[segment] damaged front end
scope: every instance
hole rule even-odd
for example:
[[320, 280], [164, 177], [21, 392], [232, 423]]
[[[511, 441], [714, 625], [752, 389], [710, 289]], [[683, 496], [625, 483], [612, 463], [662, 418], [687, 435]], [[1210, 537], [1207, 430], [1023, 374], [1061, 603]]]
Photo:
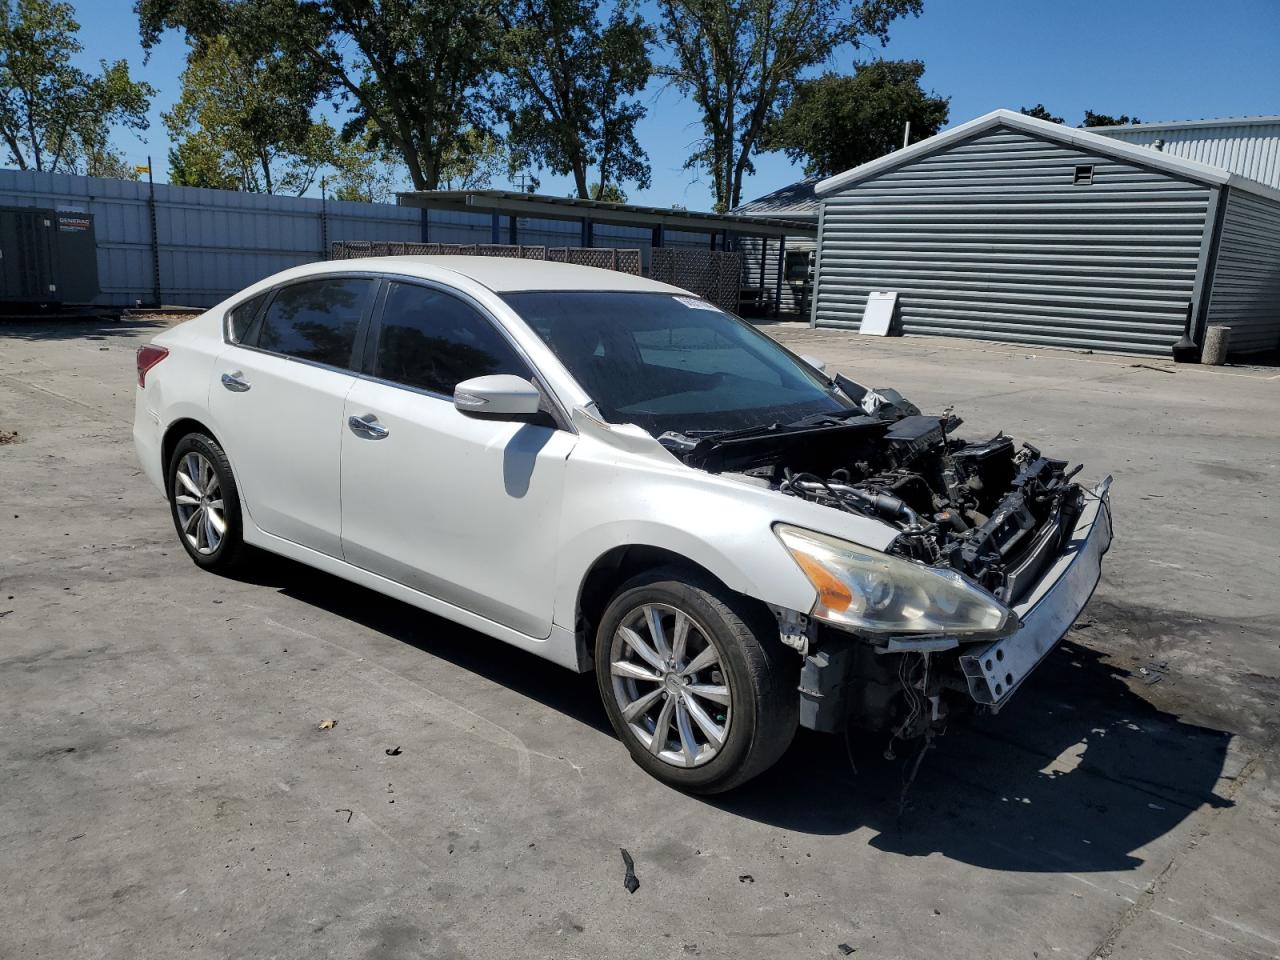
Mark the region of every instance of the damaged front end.
[[777, 611], [783, 639], [805, 656], [801, 682], [801, 724], [814, 730], [837, 731], [852, 726], [910, 738], [938, 729], [952, 713], [975, 709], [998, 710], [1069, 629], [1097, 586], [1102, 558], [1111, 541], [1109, 478], [1090, 491], [1072, 481], [1079, 469], [1001, 434], [980, 443], [953, 436], [961, 421], [950, 414], [928, 417], [891, 390], [868, 391], [840, 378], [839, 385], [859, 406], [844, 414], [699, 439], [667, 434], [660, 439], [689, 464], [836, 509], [876, 518], [900, 531], [883, 554], [813, 532], [782, 526], [775, 531], [815, 587], [819, 598], [811, 612]]

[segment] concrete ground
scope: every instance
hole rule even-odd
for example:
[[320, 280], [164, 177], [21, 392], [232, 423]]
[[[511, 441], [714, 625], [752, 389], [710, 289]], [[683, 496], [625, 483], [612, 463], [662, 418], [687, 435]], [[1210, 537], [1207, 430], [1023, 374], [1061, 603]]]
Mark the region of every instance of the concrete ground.
[[[338, 957], [774, 957], [1255, 958], [1280, 956], [1280, 773], [1274, 748], [1280, 671], [1280, 525], [1274, 493], [1280, 480], [1280, 370], [1177, 368], [1155, 361], [925, 339], [872, 340], [782, 325], [772, 333], [870, 385], [893, 385], [929, 411], [954, 405], [968, 436], [1005, 431], [1086, 464], [1085, 478], [1113, 474], [1117, 540], [1086, 618], [1001, 715], [952, 730], [928, 756], [899, 818], [900, 763], [865, 762], [854, 776], [841, 740], [803, 734], [776, 770], [731, 795], [706, 801], [670, 791], [642, 774], [610, 732], [593, 682], [372, 593], [282, 560], [262, 563], [242, 581], [199, 573], [177, 544], [165, 505], [138, 472], [130, 441], [134, 350], [155, 328], [111, 325], [0, 327], [0, 956], [7, 958]], [[641, 887], [626, 893], [619, 847], [633, 854]]]

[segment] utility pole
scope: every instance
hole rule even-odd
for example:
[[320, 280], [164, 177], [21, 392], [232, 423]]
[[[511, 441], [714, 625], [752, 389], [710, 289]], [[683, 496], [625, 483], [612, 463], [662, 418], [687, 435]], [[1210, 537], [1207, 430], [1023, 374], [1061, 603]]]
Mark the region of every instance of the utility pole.
[[903, 142], [903, 150], [909, 145], [909, 141], [911, 125], [910, 120], [907, 120], [905, 124]]

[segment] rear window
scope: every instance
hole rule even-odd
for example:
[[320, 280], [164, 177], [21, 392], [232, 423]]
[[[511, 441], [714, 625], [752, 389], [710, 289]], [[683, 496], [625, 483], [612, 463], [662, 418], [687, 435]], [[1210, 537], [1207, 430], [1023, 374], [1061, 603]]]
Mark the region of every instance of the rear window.
[[262, 320], [256, 344], [259, 348], [301, 359], [342, 368], [350, 367], [355, 338], [360, 322], [374, 295], [375, 281], [361, 278], [333, 278], [293, 284], [279, 289]]
[[269, 291], [258, 295], [242, 303], [228, 311], [226, 322], [226, 339], [233, 343], [241, 343], [247, 335], [254, 320], [263, 304], [269, 295]]

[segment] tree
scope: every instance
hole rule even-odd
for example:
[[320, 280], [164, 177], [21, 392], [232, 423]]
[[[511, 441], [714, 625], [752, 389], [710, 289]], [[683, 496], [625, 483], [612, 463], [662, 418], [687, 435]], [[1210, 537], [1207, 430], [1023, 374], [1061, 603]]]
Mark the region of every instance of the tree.
[[379, 203], [393, 201], [399, 177], [394, 165], [394, 159], [373, 146], [368, 130], [349, 140], [339, 136], [335, 141], [335, 151], [331, 163], [334, 173], [328, 180], [335, 198], [339, 200]]
[[1084, 113], [1084, 119], [1081, 126], [1085, 128], [1096, 127], [1121, 126], [1142, 123], [1140, 119], [1126, 115], [1111, 116], [1097, 113], [1086, 109]]
[[86, 172], [95, 175], [124, 161], [108, 147], [112, 129], [119, 126], [141, 131], [149, 127], [146, 113], [154, 90], [146, 83], [131, 81], [126, 60], [100, 61], [101, 74], [92, 76], [72, 64], [72, 57], [84, 49], [76, 35], [80, 28], [70, 4], [45, 0], [0, 0], [0, 135], [12, 163], [22, 169]]
[[1050, 122], [1064, 125], [1065, 121], [1062, 117], [1051, 114], [1044, 105], [1039, 103], [1032, 107], [1022, 107], [1019, 112], [1025, 115]]
[[657, 71], [693, 100], [701, 113], [703, 138], [686, 166], [708, 170], [718, 211], [740, 204], [743, 177], [753, 171], [752, 159], [765, 129], [789, 101], [802, 72], [827, 60], [836, 50], [846, 45], [858, 48], [872, 38], [887, 42], [889, 25], [902, 14], [920, 14], [923, 0], [856, 0], [849, 11], [837, 0], [658, 0], [661, 38], [671, 47], [673, 62]]
[[505, 103], [514, 163], [521, 166], [531, 162], [546, 166], [558, 175], [572, 174], [578, 198], [589, 198], [590, 169], [597, 166], [599, 183], [616, 189], [623, 181], [634, 181], [643, 189], [651, 182], [648, 158], [635, 137], [635, 126], [646, 111], [635, 97], [644, 87], [652, 71], [649, 53], [654, 31], [638, 17], [617, 7], [606, 24], [599, 20], [599, 0], [517, 0], [502, 16], [506, 33], [503, 43], [505, 77], [496, 94]]
[[440, 184], [444, 189], [479, 189], [489, 186], [493, 180], [510, 169], [510, 160], [502, 142], [493, 134], [471, 127], [464, 132], [441, 161]]
[[798, 82], [793, 99], [779, 117], [767, 126], [762, 139], [762, 150], [782, 150], [792, 161], [804, 161], [806, 174], [828, 176], [873, 160], [902, 146], [904, 125], [909, 122], [911, 143], [933, 136], [948, 121], [949, 99], [926, 93], [919, 83], [925, 68], [921, 61], [876, 61], [856, 65], [852, 77], [826, 73], [817, 79]]
[[499, 29], [494, 0], [455, 0], [449, 3], [413, 0], [137, 0], [143, 46], [152, 47], [166, 28], [182, 29], [197, 48], [222, 34], [238, 55], [253, 62], [271, 55], [352, 111], [343, 133], [349, 137], [368, 128], [373, 147], [391, 149], [401, 158], [415, 189], [437, 189], [447, 157], [457, 153], [469, 129], [489, 132], [493, 115], [484, 95], [498, 59]]
[[251, 192], [302, 194], [310, 187], [320, 166], [329, 161], [334, 154], [334, 132], [328, 122], [312, 120], [311, 109], [319, 93], [313, 84], [293, 70], [291, 64], [278, 58], [249, 59], [235, 50], [227, 38], [219, 36], [191, 49], [178, 102], [161, 117], [177, 145], [171, 180], [186, 185], [228, 187]]

